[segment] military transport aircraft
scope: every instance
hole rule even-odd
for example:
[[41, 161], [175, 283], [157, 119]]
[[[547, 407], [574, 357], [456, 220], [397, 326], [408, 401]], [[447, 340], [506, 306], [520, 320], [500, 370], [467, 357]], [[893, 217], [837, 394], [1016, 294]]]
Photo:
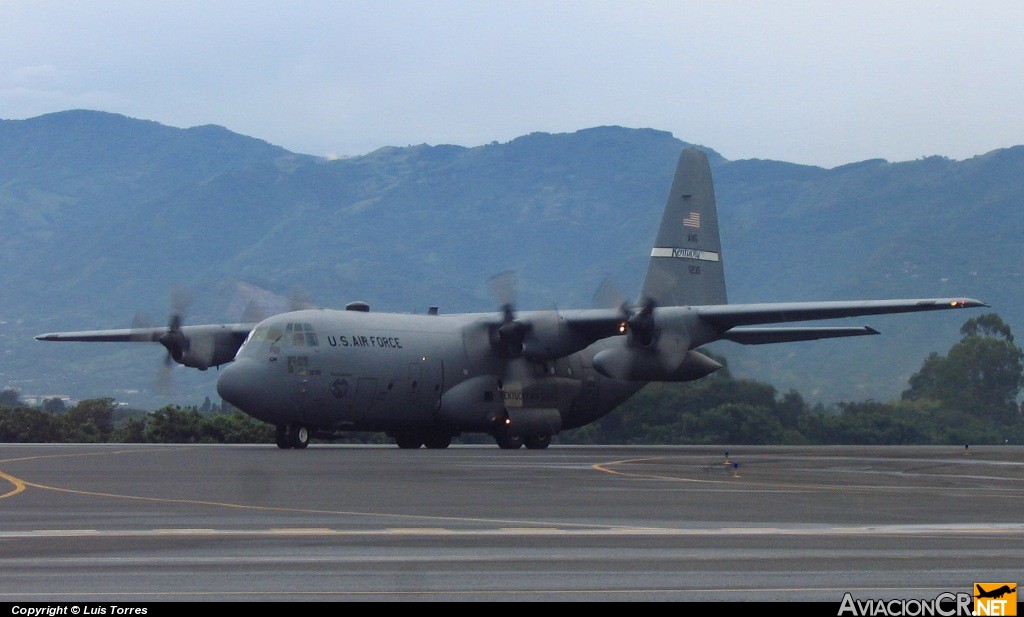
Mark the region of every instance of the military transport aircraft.
[[385, 432], [402, 448], [445, 448], [462, 433], [487, 433], [504, 449], [546, 448], [556, 433], [591, 423], [612, 411], [650, 381], [682, 382], [703, 378], [723, 366], [696, 348], [723, 339], [742, 344], [763, 344], [879, 334], [869, 326], [789, 327], [765, 325], [859, 316], [988, 306], [974, 299], [951, 298], [728, 304], [711, 170], [705, 153], [690, 147], [681, 153], [638, 302], [606, 308], [517, 312], [511, 301], [492, 313], [440, 314], [433, 308], [426, 314], [374, 313], [364, 302], [352, 302], [343, 310], [313, 309], [284, 312], [255, 323], [185, 325], [175, 316], [165, 328], [46, 333], [35, 338], [47, 341], [159, 342], [175, 362], [202, 370], [225, 364], [216, 383], [219, 396], [253, 417], [275, 426], [279, 448], [306, 448], [311, 437], [329, 439], [351, 431]]

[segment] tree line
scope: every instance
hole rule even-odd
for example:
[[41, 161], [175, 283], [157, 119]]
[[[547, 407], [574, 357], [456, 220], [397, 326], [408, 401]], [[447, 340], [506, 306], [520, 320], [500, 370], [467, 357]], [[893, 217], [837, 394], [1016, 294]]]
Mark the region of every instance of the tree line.
[[[869, 401], [808, 404], [795, 389], [781, 393], [768, 383], [733, 377], [727, 367], [701, 380], [679, 384], [652, 383], [610, 414], [592, 424], [558, 434], [554, 442], [570, 444], [764, 444], [808, 445], [829, 444], [1024, 444], [1024, 416], [1019, 400], [1024, 382], [1024, 353], [1015, 344], [1012, 332], [997, 314], [991, 313], [967, 320], [961, 328], [961, 339], [944, 355], [933, 352], [924, 359], [921, 369], [910, 378], [899, 399], [886, 402]], [[152, 412], [119, 408], [113, 398], [88, 399], [69, 407], [57, 399], [48, 399], [38, 406], [23, 405], [14, 389], [0, 392], [0, 442], [245, 443], [274, 443], [274, 428], [227, 405], [216, 405], [207, 400], [202, 407], [169, 405]], [[387, 443], [384, 435], [353, 433], [347, 441], [367, 443]], [[488, 442], [485, 436], [468, 435], [455, 442], [472, 443]]]

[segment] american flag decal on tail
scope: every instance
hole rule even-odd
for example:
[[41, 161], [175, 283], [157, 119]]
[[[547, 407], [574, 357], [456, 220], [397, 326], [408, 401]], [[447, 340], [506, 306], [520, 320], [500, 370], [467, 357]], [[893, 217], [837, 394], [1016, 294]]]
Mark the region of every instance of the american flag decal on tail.
[[683, 220], [683, 225], [689, 227], [696, 228], [700, 228], [700, 212], [690, 212]]

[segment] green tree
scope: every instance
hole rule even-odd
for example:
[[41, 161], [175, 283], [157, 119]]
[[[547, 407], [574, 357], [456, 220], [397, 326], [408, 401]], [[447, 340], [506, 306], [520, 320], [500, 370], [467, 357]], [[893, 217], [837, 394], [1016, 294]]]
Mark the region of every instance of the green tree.
[[57, 418], [38, 409], [18, 406], [13, 408], [5, 407], [0, 407], [0, 442], [11, 443], [49, 443], [63, 441]]
[[778, 444], [784, 440], [784, 430], [772, 406], [758, 406], [740, 402], [724, 404], [703, 415], [706, 425], [705, 440], [716, 443], [757, 444]]
[[12, 408], [17, 407], [20, 403], [20, 398], [18, 393], [16, 390], [8, 388], [0, 391], [0, 407], [8, 407]]
[[899, 445], [931, 443], [932, 439], [920, 420], [905, 413], [898, 413], [896, 408], [891, 404], [872, 401], [863, 402], [842, 402], [837, 404], [841, 412], [826, 419], [826, 442], [836, 444], [869, 445]]
[[65, 412], [67, 408], [65, 403], [62, 399], [54, 397], [55, 398], [48, 398], [43, 400], [41, 407], [42, 410], [48, 413], [55, 414], [59, 414]]
[[145, 429], [145, 437], [147, 442], [158, 443], [196, 443], [204, 441], [204, 418], [195, 407], [182, 407], [169, 404], [153, 412], [147, 419]]
[[962, 337], [944, 357], [933, 351], [925, 360], [920, 371], [912, 376], [908, 382], [909, 388], [901, 394], [904, 400], [934, 399], [951, 408], [980, 418], [993, 425], [1011, 426], [1021, 421], [1021, 413], [1017, 399], [1024, 382], [1024, 353], [1014, 343], [1010, 328], [994, 312], [967, 321], [961, 328]]
[[147, 442], [146, 429], [146, 419], [128, 417], [116, 428], [110, 436], [109, 441], [117, 443], [143, 443]]
[[209, 440], [221, 443], [275, 443], [275, 432], [274, 427], [267, 423], [256, 420], [240, 411], [234, 410], [228, 413], [217, 413], [206, 419], [203, 430], [204, 434]]
[[63, 438], [65, 442], [88, 443], [107, 442], [114, 429], [113, 422], [113, 416], [116, 406], [113, 398], [100, 398], [83, 400], [69, 409], [59, 417], [63, 432]]
[[[794, 389], [781, 396], [773, 386], [748, 379], [734, 379], [725, 368], [706, 378], [686, 383], [651, 383], [610, 414], [589, 425], [561, 433], [558, 437], [559, 443], [590, 444], [633, 444], [736, 443], [751, 444], [774, 443], [804, 444], [808, 441], [800, 432], [801, 419], [810, 412], [802, 397]], [[716, 357], [724, 366], [725, 359]]]

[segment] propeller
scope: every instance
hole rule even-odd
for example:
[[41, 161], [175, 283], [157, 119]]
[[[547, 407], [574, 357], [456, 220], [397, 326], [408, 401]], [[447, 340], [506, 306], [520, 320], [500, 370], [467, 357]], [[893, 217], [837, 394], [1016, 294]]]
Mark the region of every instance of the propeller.
[[284, 312], [315, 308], [309, 293], [300, 288], [293, 289], [288, 297], [283, 296], [247, 283], [234, 282], [232, 297], [226, 309], [229, 314], [238, 315], [238, 320], [242, 323], [257, 323], [271, 316]]
[[627, 304], [625, 297], [618, 285], [612, 280], [610, 276], [606, 276], [598, 286], [593, 295], [591, 304], [593, 308], [617, 308]]
[[130, 340], [142, 342], [158, 342], [167, 350], [154, 384], [154, 391], [165, 396], [171, 392], [171, 371], [176, 363], [181, 363], [193, 345], [188, 336], [183, 333], [182, 328], [185, 312], [191, 301], [192, 295], [188, 289], [178, 287], [171, 292], [169, 315], [166, 328], [160, 333], [160, 328], [152, 326], [152, 321], [137, 312], [132, 318]]
[[653, 298], [645, 297], [637, 304], [629, 303], [619, 288], [609, 277], [605, 277], [596, 289], [592, 299], [592, 307], [597, 308], [619, 308], [621, 315], [620, 332], [628, 335], [628, 342], [631, 346], [644, 347], [649, 347], [653, 344], [656, 331], [653, 312], [656, 307], [656, 302]]
[[170, 310], [166, 331], [156, 339], [167, 351], [156, 379], [154, 388], [156, 392], [165, 395], [169, 394], [172, 389], [171, 377], [174, 366], [182, 360], [189, 347], [189, 340], [181, 331], [185, 312], [191, 302], [192, 296], [190, 291], [182, 287], [178, 287], [171, 291]]
[[189, 347], [189, 340], [181, 331], [184, 313], [191, 301], [191, 293], [182, 288], [176, 288], [171, 295], [171, 311], [166, 332], [157, 339], [165, 347], [168, 353], [165, 360], [165, 365], [171, 365], [173, 361], [180, 363]]
[[[131, 321], [131, 327], [130, 340], [134, 342], [151, 342], [158, 341], [158, 336], [153, 331], [158, 329], [153, 326], [153, 322], [145, 316], [139, 313], [135, 313]], [[154, 380], [152, 388], [157, 394], [165, 396], [170, 394], [170, 371], [171, 367], [165, 362], [168, 358], [165, 354], [165, 360], [161, 362], [161, 367]]]
[[[167, 350], [155, 382], [154, 391], [167, 395], [170, 391], [171, 372], [176, 364], [204, 371], [213, 366], [218, 366], [232, 359], [241, 342], [236, 330], [223, 324], [184, 326], [186, 312], [192, 301], [193, 294], [188, 288], [178, 287], [170, 293], [170, 311], [165, 327], [151, 326], [137, 313], [133, 318], [129, 339], [135, 341], [158, 342]], [[265, 308], [259, 297], [237, 298], [247, 300], [244, 311], [249, 323], [263, 320], [257, 315]], [[298, 291], [293, 294], [290, 306], [293, 310], [312, 307], [303, 291]], [[286, 299], [279, 296], [273, 296], [282, 305], [275, 313], [283, 312]]]
[[492, 331], [491, 338], [491, 345], [508, 358], [517, 358], [522, 355], [528, 326], [522, 322], [516, 320], [514, 306], [516, 288], [518, 283], [516, 274], [512, 271], [505, 271], [491, 277], [489, 284], [493, 295], [500, 307], [502, 314], [501, 325]]
[[311, 300], [311, 295], [304, 289], [296, 287], [292, 291], [288, 302], [290, 311], [295, 311], [308, 309], [316, 307]]
[[[522, 430], [522, 425], [513, 426], [509, 408], [522, 408], [539, 378], [536, 363], [555, 357], [546, 345], [557, 345], [559, 341], [560, 316], [557, 311], [530, 312], [529, 316], [521, 319], [516, 312], [515, 305], [518, 280], [514, 272], [506, 271], [493, 276], [489, 281], [491, 292], [500, 310], [500, 322], [488, 324], [490, 344], [498, 361], [494, 371], [500, 398], [499, 407], [491, 419], [496, 438], [502, 443], [515, 447], [516, 439], [523, 437], [516, 432]], [[520, 415], [519, 423], [528, 421]]]
[[654, 317], [654, 310], [656, 306], [654, 299], [648, 297], [643, 299], [639, 307], [630, 307], [624, 304], [623, 311], [627, 316], [624, 321], [631, 346], [649, 347], [654, 343], [656, 328]]
[[[494, 276], [489, 281], [492, 293], [501, 310], [501, 324], [491, 330], [491, 345], [502, 356], [509, 359], [524, 357], [529, 360], [540, 361], [561, 355], [558, 349], [550, 349], [548, 345], [558, 345], [558, 340], [561, 318], [556, 308], [544, 311], [531, 312], [529, 320], [525, 321], [518, 318], [515, 309], [515, 298], [518, 281], [514, 272], [506, 271]], [[552, 356], [553, 351], [557, 356]]]
[[627, 336], [622, 347], [599, 352], [594, 359], [594, 365], [603, 375], [624, 380], [650, 380], [675, 372], [683, 363], [689, 350], [689, 338], [684, 328], [658, 322], [655, 317], [656, 299], [645, 295], [637, 304], [626, 301], [616, 285], [607, 276], [598, 287], [593, 296], [593, 305], [598, 308], [618, 307], [621, 315], [619, 331]]

